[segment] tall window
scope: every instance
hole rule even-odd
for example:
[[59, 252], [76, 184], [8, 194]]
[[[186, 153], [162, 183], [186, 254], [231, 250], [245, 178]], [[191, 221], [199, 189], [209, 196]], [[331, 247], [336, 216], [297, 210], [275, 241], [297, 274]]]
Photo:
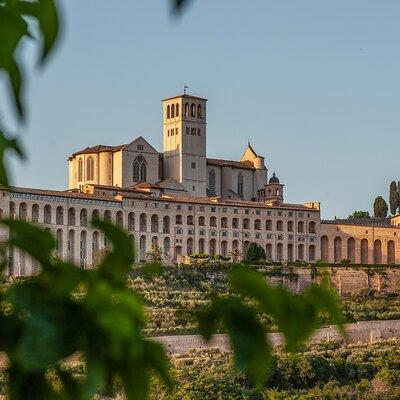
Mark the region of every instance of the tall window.
[[133, 165], [133, 181], [138, 182], [145, 182], [146, 180], [147, 169], [147, 165], [146, 161], [143, 156], [140, 155], [135, 158]]
[[179, 115], [179, 105], [177, 102], [175, 108], [175, 114], [177, 118]]
[[93, 180], [94, 178], [94, 161], [93, 157], [90, 156], [86, 161], [86, 180]]
[[197, 117], [200, 118], [202, 117], [202, 113], [201, 106], [200, 103], [197, 107]]
[[170, 117], [170, 105], [167, 105], [167, 119], [171, 118]]
[[215, 170], [213, 168], [209, 173], [209, 189], [211, 193], [215, 194], [216, 184], [215, 174]]
[[83, 174], [83, 162], [81, 158], [78, 161], [78, 181], [82, 181], [83, 179], [82, 180]]
[[188, 117], [189, 115], [189, 103], [185, 103], [185, 116]]
[[240, 171], [238, 175], [237, 188], [237, 192], [240, 197], [243, 197], [243, 175]]
[[196, 106], [193, 102], [191, 105], [191, 110], [190, 115], [191, 117], [195, 117], [196, 111]]
[[175, 104], [172, 104], [171, 107], [171, 118], [174, 118], [175, 116]]

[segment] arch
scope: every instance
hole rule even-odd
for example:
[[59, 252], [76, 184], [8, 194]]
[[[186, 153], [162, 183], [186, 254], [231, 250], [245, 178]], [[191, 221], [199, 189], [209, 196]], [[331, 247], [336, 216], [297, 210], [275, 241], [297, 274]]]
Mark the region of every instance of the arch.
[[209, 192], [210, 190], [211, 194], [215, 194], [216, 192], [216, 176], [214, 168], [209, 171]]
[[239, 172], [237, 179], [237, 192], [238, 196], [243, 197], [243, 176], [242, 172]]
[[128, 230], [132, 231], [135, 230], [135, 214], [132, 212], [131, 211], [128, 215]]
[[239, 241], [235, 239], [234, 241], [233, 239], [232, 245], [232, 249], [236, 249], [235, 250], [239, 248]]
[[80, 265], [86, 268], [87, 260], [87, 234], [86, 230], [82, 230], [80, 234]]
[[304, 245], [303, 244], [299, 244], [298, 247], [298, 260], [303, 261], [305, 260], [304, 247]]
[[342, 260], [343, 259], [342, 254], [342, 239], [339, 237], [335, 237], [334, 242], [334, 262], [336, 263], [340, 263]]
[[205, 252], [205, 240], [204, 238], [200, 238], [198, 242], [198, 250], [200, 254], [206, 253]]
[[178, 225], [182, 225], [183, 223], [182, 215], [181, 214], [177, 214], [175, 217], [175, 224]]
[[281, 243], [277, 243], [276, 248], [276, 257], [277, 261], [282, 261], [283, 257], [283, 244]]
[[92, 156], [89, 156], [86, 161], [86, 180], [94, 180], [94, 160]]
[[71, 262], [72, 261], [74, 260], [75, 252], [75, 232], [72, 228], [68, 233], [68, 258]]
[[91, 220], [91, 221], [98, 220], [100, 218], [100, 214], [99, 210], [95, 209], [92, 211]]
[[78, 163], [78, 180], [80, 183], [83, 179], [83, 159], [81, 158], [79, 158]]
[[163, 217], [163, 233], [170, 233], [170, 217], [167, 215]]
[[200, 104], [198, 104], [197, 109], [197, 118], [202, 118], [202, 108]]
[[51, 224], [52, 222], [52, 207], [50, 205], [46, 205], [44, 208], [44, 223], [47, 224]]
[[221, 220], [221, 228], [228, 228], [228, 221], [227, 217], [222, 217]]
[[171, 104], [171, 118], [175, 118], [175, 104], [173, 104], [175, 103]]
[[116, 223], [117, 227], [121, 228], [122, 230], [124, 226], [123, 213], [122, 211], [117, 211], [116, 215], [115, 219], [116, 217]]
[[226, 240], [225, 240], [221, 242], [221, 255], [224, 257], [226, 257], [228, 252], [228, 245]]
[[254, 229], [257, 230], [261, 230], [261, 221], [260, 219], [256, 219], [254, 222]]
[[322, 261], [329, 262], [329, 240], [327, 236], [325, 235], [321, 237], [321, 257]]
[[215, 216], [211, 216], [210, 219], [210, 226], [215, 227], [217, 226], [217, 218]]
[[104, 220], [108, 222], [111, 222], [112, 217], [111, 212], [110, 210], [106, 210], [104, 213]]
[[63, 225], [64, 221], [64, 211], [63, 207], [59, 206], [56, 209], [56, 224], [59, 225]]
[[16, 218], [16, 210], [15, 203], [11, 201], [9, 205], [9, 218], [15, 220]]
[[316, 260], [316, 246], [312, 244], [309, 247], [309, 261], [311, 262], [315, 262]]
[[72, 207], [68, 209], [68, 225], [75, 226], [76, 222], [76, 213], [75, 208]]
[[192, 237], [189, 237], [187, 240], [187, 255], [190, 255], [194, 253], [194, 241]]
[[217, 250], [216, 251], [217, 247], [216, 244], [216, 239], [212, 238], [211, 240], [210, 238], [209, 247], [209, 252], [210, 256], [214, 256], [215, 255]]
[[157, 236], [153, 236], [151, 240], [152, 247], [155, 246], [159, 247], [158, 246], [158, 238]]
[[365, 238], [364, 237], [361, 241], [360, 250], [361, 255], [360, 253], [361, 264], [368, 264], [369, 262], [369, 257], [368, 240]]
[[195, 117], [196, 115], [196, 105], [193, 103], [192, 102], [190, 109], [190, 115], [191, 117]]
[[287, 260], [291, 262], [294, 261], [293, 243], [288, 243], [287, 248]]
[[351, 263], [355, 263], [355, 240], [353, 237], [349, 237], [347, 241], [347, 259], [351, 261]]
[[304, 227], [305, 225], [304, 221], [299, 221], [298, 224], [298, 232], [300, 233], [304, 233], [305, 231]]
[[84, 208], [80, 210], [80, 226], [87, 227], [88, 223], [87, 212], [88, 211]]
[[272, 250], [272, 245], [271, 243], [267, 243], [266, 246], [266, 260], [272, 261], [273, 257]]
[[139, 245], [139, 249], [140, 261], [145, 261], [146, 259], [146, 236], [144, 235], [143, 234], [140, 238]]
[[250, 229], [250, 222], [249, 218], [244, 218], [243, 221], [243, 229]]
[[61, 258], [62, 258], [63, 254], [63, 233], [62, 229], [57, 229], [56, 234], [56, 252], [58, 257]]
[[239, 229], [239, 219], [235, 217], [232, 220], [232, 228], [235, 229]]
[[250, 241], [244, 241], [243, 244], [243, 254], [246, 259], [247, 257], [247, 255], [248, 249], [250, 245]]
[[176, 117], [179, 117], [179, 105], [180, 104], [176, 103], [175, 108], [175, 113]]
[[188, 215], [187, 218], [187, 225], [194, 225], [194, 219], [193, 215]]
[[179, 261], [181, 259], [182, 253], [182, 247], [181, 245], [177, 245], [176, 247], [175, 245], [175, 259]]
[[145, 159], [142, 155], [138, 155], [135, 159], [133, 163], [133, 181], [136, 182], [146, 182], [147, 176], [147, 163]]
[[387, 243], [387, 264], [391, 265], [395, 264], [395, 243], [393, 240], [389, 240]]
[[151, 217], [151, 232], [159, 232], [159, 218], [157, 214], [153, 214]]
[[382, 245], [380, 240], [378, 239], [374, 241], [374, 264], [382, 264]]
[[98, 231], [94, 231], [92, 234], [92, 261], [94, 257], [94, 256], [99, 250], [99, 233]]
[[316, 222], [312, 221], [310, 221], [309, 224], [308, 229], [309, 227], [309, 233], [314, 234], [316, 233]]
[[289, 232], [293, 232], [294, 228], [294, 222], [290, 220], [287, 223], [287, 231]]
[[283, 227], [284, 225], [282, 220], [278, 220], [276, 224], [276, 227], [277, 231], [283, 231]]
[[139, 230], [142, 231], [147, 231], [147, 215], [145, 213], [141, 213], [139, 219]]
[[266, 219], [266, 225], [265, 223], [266, 227], [267, 232], [268, 231], [272, 231], [272, 220], [268, 219], [267, 221]]
[[167, 105], [167, 119], [171, 118], [170, 117], [170, 105]]
[[21, 202], [19, 206], [19, 219], [23, 221], [27, 221], [27, 204], [25, 202]]
[[201, 226], [205, 226], [205, 217], [203, 216], [199, 216], [198, 221], [198, 225]]
[[189, 113], [190, 109], [189, 111], [190, 106], [189, 108], [189, 103], [185, 103], [185, 107], [184, 109], [186, 118], [187, 117], [189, 117], [190, 111]]
[[168, 256], [170, 252], [170, 239], [169, 237], [165, 237], [163, 241], [163, 251], [164, 255]]
[[37, 223], [39, 222], [39, 205], [37, 204], [33, 204], [32, 207], [32, 222]]

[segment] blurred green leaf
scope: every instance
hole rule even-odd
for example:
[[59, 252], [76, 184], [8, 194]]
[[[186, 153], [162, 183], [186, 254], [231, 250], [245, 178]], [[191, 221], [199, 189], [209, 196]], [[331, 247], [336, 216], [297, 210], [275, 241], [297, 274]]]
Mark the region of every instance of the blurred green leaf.
[[15, 138], [10, 139], [6, 137], [4, 133], [0, 130], [0, 185], [5, 186], [5, 187], [9, 186], [8, 173], [6, 165], [6, 161], [5, 157], [7, 153], [15, 152], [23, 160], [25, 157], [21, 147], [17, 139]]

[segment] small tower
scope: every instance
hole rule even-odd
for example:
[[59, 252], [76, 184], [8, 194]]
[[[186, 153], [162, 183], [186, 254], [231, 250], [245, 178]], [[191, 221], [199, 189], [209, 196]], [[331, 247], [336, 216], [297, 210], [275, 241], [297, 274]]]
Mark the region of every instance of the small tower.
[[172, 178], [183, 184], [190, 196], [195, 196], [206, 197], [206, 105], [207, 99], [185, 94], [163, 100], [163, 139], [164, 161], [164, 171], [165, 179]]
[[274, 172], [272, 177], [269, 179], [269, 183], [265, 186], [265, 201], [273, 203], [274, 205], [278, 205], [283, 203], [284, 201], [284, 195], [283, 191], [284, 185], [280, 183], [279, 179], [278, 178]]

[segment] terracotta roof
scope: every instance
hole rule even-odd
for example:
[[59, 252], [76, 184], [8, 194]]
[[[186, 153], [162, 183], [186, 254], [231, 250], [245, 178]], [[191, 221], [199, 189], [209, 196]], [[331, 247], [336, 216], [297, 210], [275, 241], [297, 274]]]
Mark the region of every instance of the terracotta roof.
[[207, 158], [207, 164], [209, 165], [222, 166], [230, 166], [234, 168], [245, 169], [249, 169], [254, 170], [255, 168], [253, 162], [249, 161], [234, 161], [230, 160], [214, 159]]
[[348, 225], [359, 226], [374, 227], [372, 226], [381, 227], [393, 227], [390, 222], [390, 218], [383, 218], [385, 219], [377, 218], [350, 218], [348, 219], [323, 220], [320, 222], [327, 224]]
[[88, 147], [80, 151], [76, 152], [71, 155], [71, 157], [82, 154], [98, 153], [105, 152], [114, 152], [122, 149], [127, 144], [124, 144], [120, 145], [113, 146], [105, 145], [98, 145], [90, 147]]

